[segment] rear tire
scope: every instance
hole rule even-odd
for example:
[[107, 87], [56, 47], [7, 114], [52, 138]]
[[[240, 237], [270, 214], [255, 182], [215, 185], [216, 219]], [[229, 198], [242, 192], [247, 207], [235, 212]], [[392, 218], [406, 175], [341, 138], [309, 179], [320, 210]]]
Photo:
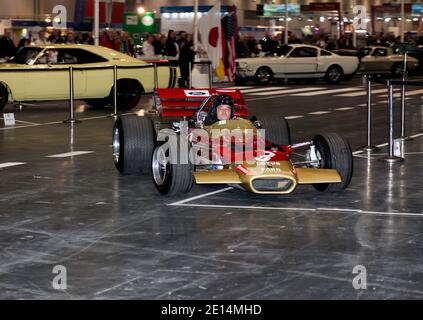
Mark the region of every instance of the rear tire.
[[316, 190], [327, 192], [338, 192], [344, 190], [349, 184], [351, 180], [353, 171], [353, 159], [350, 145], [345, 138], [335, 133], [324, 134], [318, 135], [313, 138], [313, 142], [322, 159], [320, 161], [320, 168], [325, 169], [336, 169], [341, 177], [341, 183], [329, 183], [313, 184]]
[[394, 77], [400, 77], [402, 76], [404, 71], [404, 67], [403, 63], [394, 63], [391, 69], [391, 76]]
[[8, 92], [6, 88], [1, 84], [0, 85], [0, 112], [4, 108], [8, 101]]
[[148, 173], [151, 167], [151, 161], [155, 143], [155, 133], [153, 123], [151, 119], [147, 117], [140, 117], [133, 115], [126, 115], [118, 118], [115, 123], [113, 130], [112, 149], [113, 147], [113, 159], [116, 167], [119, 172], [125, 175], [129, 174]]
[[266, 130], [265, 133], [265, 138], [272, 143], [283, 145], [291, 145], [291, 137], [289, 125], [286, 119], [284, 118], [281, 119], [268, 117], [260, 117], [259, 121], [261, 124], [261, 128]]
[[180, 154], [181, 150], [178, 150], [180, 135], [175, 133], [176, 139], [172, 138], [155, 148], [152, 161], [152, 169], [153, 181], [158, 191], [164, 195], [170, 195], [185, 194], [189, 192], [193, 185], [193, 178], [194, 166], [188, 158], [188, 163], [181, 163], [180, 158]]
[[336, 84], [340, 82], [343, 76], [343, 72], [342, 68], [336, 65], [333, 65], [328, 68], [328, 69], [325, 76], [325, 80], [330, 84]]

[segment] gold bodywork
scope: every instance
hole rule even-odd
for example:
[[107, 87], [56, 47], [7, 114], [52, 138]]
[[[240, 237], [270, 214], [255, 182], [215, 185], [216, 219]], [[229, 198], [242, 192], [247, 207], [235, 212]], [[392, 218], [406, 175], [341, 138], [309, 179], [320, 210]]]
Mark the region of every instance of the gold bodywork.
[[[341, 178], [338, 172], [334, 169], [325, 169], [311, 168], [301, 167], [296, 169], [290, 160], [275, 160], [269, 159], [265, 161], [259, 159], [253, 163], [244, 161], [240, 164], [233, 163], [220, 170], [213, 170], [197, 171], [193, 174], [196, 184], [235, 184], [250, 192], [261, 194], [287, 194], [292, 192], [298, 184], [333, 183], [337, 183], [341, 182]], [[250, 121], [243, 119], [236, 119], [238, 120], [221, 121], [204, 129], [210, 132], [213, 129], [220, 129], [224, 128], [229, 130], [238, 129], [244, 130], [249, 129], [256, 130], [254, 126]], [[280, 188], [277, 190], [260, 190], [254, 186], [256, 179], [263, 181], [268, 180], [275, 181], [275, 186]], [[241, 164], [241, 170], [238, 168]]]
[[[42, 49], [36, 58], [39, 58], [49, 50], [80, 49], [108, 60], [103, 62], [70, 64], [63, 63], [57, 64], [37, 63], [21, 64], [4, 63], [0, 64], [0, 81], [9, 91], [9, 101], [23, 101], [62, 100], [69, 99], [69, 66], [74, 66], [74, 91], [75, 99], [103, 98], [109, 96], [113, 83], [113, 65], [118, 65], [117, 79], [129, 79], [137, 81], [146, 92], [154, 92], [154, 64], [147, 63], [114, 50], [99, 46], [78, 44], [76, 45], [54, 44], [55, 45], [33, 46]], [[158, 66], [158, 88], [168, 88], [170, 83], [175, 83], [180, 74], [179, 68], [168, 66]], [[127, 66], [136, 67], [133, 69], [119, 69], [119, 66]], [[99, 69], [103, 67], [110, 67], [110, 69]]]
[[[249, 165], [245, 163], [242, 165], [249, 171], [246, 175], [240, 171], [233, 165], [228, 169], [204, 171], [198, 171], [194, 173], [195, 182], [198, 184], [238, 184], [244, 189], [251, 192], [261, 194], [287, 194], [292, 192], [298, 184], [331, 183], [337, 183], [341, 182], [341, 178], [338, 172], [334, 169], [295, 168], [290, 161], [271, 161], [271, 166], [267, 163], [258, 163], [255, 165]], [[286, 190], [277, 190], [269, 191], [257, 190], [252, 183], [256, 179], [289, 179], [292, 183]]]

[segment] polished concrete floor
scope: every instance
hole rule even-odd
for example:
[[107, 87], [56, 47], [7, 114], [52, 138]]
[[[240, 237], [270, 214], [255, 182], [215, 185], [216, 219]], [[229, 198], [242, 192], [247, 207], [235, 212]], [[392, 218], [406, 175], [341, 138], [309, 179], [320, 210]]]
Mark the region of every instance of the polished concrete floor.
[[[405, 162], [391, 165], [377, 160], [387, 154], [386, 97], [376, 97], [374, 112], [374, 143], [382, 145], [382, 150], [371, 154], [355, 152], [354, 163], [355, 169], [350, 188], [338, 194], [319, 193], [311, 187], [300, 187], [292, 194], [284, 196], [259, 196], [222, 186], [195, 186], [190, 195], [179, 197], [162, 197], [156, 191], [149, 176], [120, 176], [114, 167], [111, 157], [111, 130], [114, 118], [104, 117], [109, 111], [80, 108], [76, 115], [85, 120], [73, 126], [59, 122], [67, 118], [66, 103], [48, 103], [26, 107], [15, 115], [19, 122], [15, 127], [0, 127], [0, 299], [423, 299], [423, 137], [420, 133], [423, 123], [423, 111], [420, 94], [411, 95], [407, 102], [407, 133], [415, 137], [403, 145]], [[331, 91], [321, 95], [298, 96], [280, 93], [272, 95], [272, 90], [282, 90], [283, 84], [269, 87], [269, 95], [255, 95], [251, 91], [245, 93], [251, 113], [258, 114], [265, 112], [288, 117], [295, 143], [323, 131], [339, 132], [347, 136], [354, 150], [365, 143], [365, 96], [341, 97], [336, 95], [364, 90], [357, 80], [336, 86], [317, 83], [315, 89]], [[57, 264], [66, 267], [67, 289], [56, 289], [53, 285], [57, 274], [52, 271]], [[366, 289], [354, 289], [358, 276], [367, 281]], [[366, 273], [354, 274], [355, 266], [365, 266]], [[8, 106], [4, 112], [15, 112], [13, 106]], [[148, 104], [148, 96], [141, 104]]]

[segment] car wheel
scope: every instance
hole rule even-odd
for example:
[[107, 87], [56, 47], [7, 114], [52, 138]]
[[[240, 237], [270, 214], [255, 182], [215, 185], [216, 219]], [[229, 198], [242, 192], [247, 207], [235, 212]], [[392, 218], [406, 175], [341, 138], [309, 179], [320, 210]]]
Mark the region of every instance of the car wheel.
[[[117, 84], [117, 105], [118, 109], [123, 110], [128, 110], [134, 108], [138, 103], [140, 99], [141, 95], [141, 90], [139, 85], [136, 81], [126, 80], [120, 80]], [[113, 100], [113, 92], [111, 97]]]
[[177, 139], [171, 139], [156, 147], [154, 151], [151, 165], [153, 180], [157, 190], [164, 195], [174, 195], [187, 193], [191, 190], [193, 183], [193, 178], [194, 166], [187, 157], [187, 163], [181, 163], [178, 151], [178, 148], [180, 136], [175, 134]]
[[85, 99], [85, 101], [86, 103], [94, 108], [103, 108], [109, 104], [111, 103], [111, 102], [110, 98], [100, 98], [96, 99]]
[[260, 67], [256, 72], [254, 78], [255, 83], [260, 85], [264, 85], [269, 84], [273, 77], [273, 74], [271, 70], [267, 67]]
[[392, 77], [399, 77], [403, 75], [404, 71], [404, 65], [401, 63], [396, 63], [392, 66], [391, 71], [391, 73]]
[[327, 71], [326, 74], [325, 78], [328, 83], [333, 84], [339, 83], [343, 75], [343, 71], [342, 71], [341, 67], [337, 66], [333, 65], [335, 66], [330, 66]]
[[113, 157], [114, 163], [118, 171], [123, 174], [130, 174], [145, 173], [149, 172], [155, 143], [155, 133], [153, 123], [151, 119], [147, 117], [141, 117], [133, 115], [126, 115], [118, 118], [114, 124], [112, 142]]
[[258, 121], [258, 127], [261, 129], [265, 129], [265, 139], [273, 143], [283, 145], [291, 145], [291, 138], [290, 129], [288, 123], [285, 118], [277, 119], [279, 118], [265, 117], [261, 117]]
[[4, 108], [8, 101], [8, 92], [6, 88], [1, 84], [0, 85], [0, 110], [2, 110]]
[[339, 183], [328, 183], [312, 184], [318, 191], [337, 192], [345, 189], [349, 184], [351, 180], [353, 171], [353, 159], [350, 145], [343, 137], [335, 133], [330, 133], [328, 134], [324, 134], [318, 135], [313, 138], [313, 143], [318, 153], [319, 162], [319, 168], [326, 169], [336, 169], [340, 175], [342, 181]]

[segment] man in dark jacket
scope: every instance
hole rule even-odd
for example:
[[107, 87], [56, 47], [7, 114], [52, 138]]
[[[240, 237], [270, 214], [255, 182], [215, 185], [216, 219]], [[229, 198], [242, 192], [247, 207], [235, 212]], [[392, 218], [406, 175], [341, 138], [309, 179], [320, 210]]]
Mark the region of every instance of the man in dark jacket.
[[13, 57], [16, 53], [17, 48], [16, 47], [11, 37], [12, 35], [12, 30], [10, 29], [5, 29], [3, 37], [0, 40], [0, 58], [9, 58]]
[[180, 87], [190, 87], [189, 78], [190, 70], [189, 65], [191, 62], [191, 69], [193, 64], [196, 52], [194, 50], [194, 46], [192, 38], [192, 35], [188, 34], [186, 40], [181, 46], [179, 60], [180, 71], [181, 73], [180, 84], [179, 82]]

